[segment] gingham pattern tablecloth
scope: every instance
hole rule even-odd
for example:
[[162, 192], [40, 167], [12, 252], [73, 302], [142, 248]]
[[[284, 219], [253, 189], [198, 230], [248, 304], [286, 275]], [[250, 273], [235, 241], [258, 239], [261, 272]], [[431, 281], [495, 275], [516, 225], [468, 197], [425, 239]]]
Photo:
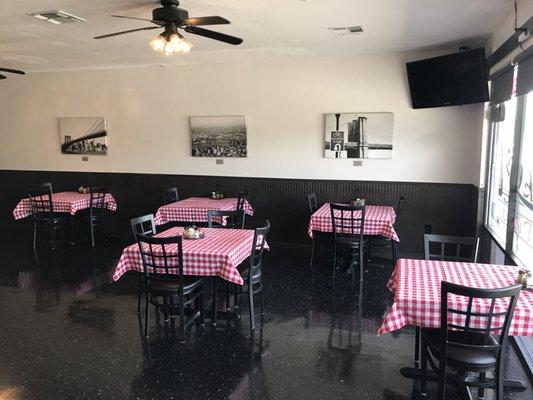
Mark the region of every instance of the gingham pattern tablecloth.
[[[242, 262], [248, 258], [251, 252], [254, 234], [254, 230], [215, 228], [202, 228], [205, 234], [204, 239], [192, 240], [183, 239], [183, 252], [184, 274], [195, 276], [218, 276], [228, 281], [241, 285], [243, 284], [243, 280], [237, 268]], [[134, 244], [125, 248], [114, 271], [113, 280], [117, 280], [125, 273], [130, 270], [144, 272], [138, 244]], [[183, 227], [174, 227], [156, 235], [158, 237], [165, 237], [182, 235]], [[178, 273], [177, 269], [171, 273]], [[177, 245], [174, 250], [177, 251]]]
[[[162, 225], [166, 223], [174, 221], [189, 222], [207, 222], [207, 210], [217, 210], [232, 211], [236, 209], [237, 203], [237, 198], [214, 199], [208, 198], [192, 197], [160, 207], [157, 211], [155, 218], [156, 225]], [[253, 215], [254, 212], [249, 202], [245, 199], [244, 206], [244, 212], [249, 215]]]
[[[54, 212], [63, 213], [68, 213], [72, 215], [79, 211], [90, 207], [90, 194], [83, 194], [76, 192], [60, 192], [52, 194], [52, 199], [54, 210]], [[24, 198], [18, 203], [13, 212], [14, 219], [20, 219], [32, 215], [32, 211], [30, 201], [28, 198]], [[105, 197], [105, 202], [107, 209], [114, 211], [117, 209], [117, 204], [112, 195], [108, 193]]]
[[[364, 235], [381, 235], [398, 242], [400, 241], [394, 228], [394, 223], [396, 219], [396, 215], [393, 207], [387, 206], [382, 206], [366, 205], [365, 218]], [[325, 232], [332, 232], [333, 230], [331, 218], [330, 203], [326, 203], [311, 215], [308, 227], [308, 233], [311, 238], [313, 235], [313, 230]]]
[[[408, 259], [399, 259], [388, 283], [389, 288], [394, 294], [394, 302], [388, 311], [377, 334], [384, 334], [401, 328], [406, 325], [418, 326], [424, 328], [440, 328], [441, 280], [465, 286], [480, 288], [499, 288], [513, 285], [518, 274], [519, 267], [498, 265], [456, 262], [431, 261]], [[516, 306], [509, 334], [519, 336], [533, 336], [533, 290], [522, 290]], [[448, 304], [452, 309], [467, 310], [468, 302], [464, 296], [448, 295]], [[473, 305], [473, 311], [482, 312], [488, 312], [490, 308], [490, 299], [475, 299]], [[486, 319], [472, 318], [471, 326], [479, 328], [486, 328]], [[494, 312], [504, 311], [506, 299], [496, 301]], [[454, 314], [453, 323], [464, 323], [459, 315]], [[495, 318], [492, 326], [501, 326], [502, 319]]]

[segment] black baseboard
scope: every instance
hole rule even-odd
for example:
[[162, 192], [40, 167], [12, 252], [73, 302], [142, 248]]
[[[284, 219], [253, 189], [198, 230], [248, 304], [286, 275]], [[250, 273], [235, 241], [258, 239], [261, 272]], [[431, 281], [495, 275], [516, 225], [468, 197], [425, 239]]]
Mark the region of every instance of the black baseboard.
[[475, 235], [477, 210], [478, 190], [474, 185], [400, 182], [295, 179], [181, 175], [126, 173], [108, 173], [0, 170], [0, 180], [3, 193], [0, 197], [0, 227], [6, 232], [26, 232], [30, 235], [30, 223], [13, 220], [12, 211], [20, 199], [27, 196], [26, 189], [37, 182], [51, 181], [55, 191], [72, 190], [84, 185], [104, 185], [113, 193], [118, 204], [118, 211], [110, 214], [110, 228], [116, 237], [130, 237], [129, 219], [156, 211], [162, 200], [162, 191], [164, 187], [177, 186], [181, 198], [206, 195], [215, 190], [220, 190], [228, 197], [244, 190], [249, 193], [249, 199], [256, 212], [251, 222], [252, 226], [261, 224], [268, 218], [272, 225], [270, 237], [272, 242], [306, 245], [310, 243], [307, 230], [309, 216], [305, 195], [311, 192], [316, 192], [319, 202], [341, 202], [358, 197], [367, 198], [367, 204], [395, 205], [401, 195], [408, 199], [397, 228], [401, 240], [400, 249], [401, 254], [423, 254], [422, 237], [426, 226], [430, 226], [433, 233], [461, 235]]

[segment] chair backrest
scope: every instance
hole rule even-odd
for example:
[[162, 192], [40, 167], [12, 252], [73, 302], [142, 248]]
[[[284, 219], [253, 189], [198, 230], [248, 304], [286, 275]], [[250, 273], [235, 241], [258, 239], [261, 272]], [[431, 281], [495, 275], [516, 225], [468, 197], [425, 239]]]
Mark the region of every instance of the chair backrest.
[[38, 184], [34, 187], [37, 189], [49, 189], [53, 194], [52, 183], [50, 182], [45, 182]]
[[402, 195], [399, 199], [396, 206], [395, 211], [396, 216], [395, 225], [397, 225], [399, 221], [401, 215], [403, 211], [405, 202], [406, 202], [406, 198]]
[[96, 211], [100, 211], [106, 209], [107, 205], [105, 199], [107, 192], [107, 188], [103, 186], [93, 186], [89, 188], [90, 196], [90, 213], [92, 214]]
[[256, 228], [255, 230], [250, 257], [249, 280], [250, 285], [255, 272], [260, 270], [262, 265], [263, 252], [265, 247], [266, 241], [270, 228], [270, 223], [267, 219], [265, 226]]
[[237, 198], [237, 203], [236, 210], [244, 210], [244, 205], [246, 201], [248, 194], [246, 191], [241, 191], [243, 192], [239, 192]]
[[151, 236], [156, 234], [156, 228], [153, 214], [147, 215], [131, 219], [130, 222], [132, 229], [134, 237], [135, 239], [138, 234], [147, 236]]
[[[240, 229], [244, 228], [245, 219], [245, 215], [244, 210], [240, 209], [235, 211], [217, 210], [208, 210], [207, 214], [208, 224], [208, 228], [221, 228]], [[222, 222], [224, 218], [226, 222], [224, 226]]]
[[171, 187], [164, 189], [163, 193], [164, 199], [165, 204], [170, 204], [179, 201], [179, 196], [178, 191], [176, 187]]
[[330, 204], [330, 208], [333, 231], [335, 239], [339, 236], [344, 236], [348, 235], [353, 236], [358, 236], [361, 246], [362, 246], [364, 235], [364, 229], [366, 206], [364, 205], [352, 205]]
[[318, 208], [317, 201], [316, 193], [313, 192], [306, 195], [306, 196], [308, 203], [309, 210], [311, 214], [315, 212], [317, 209]]
[[136, 237], [140, 252], [145, 275], [148, 280], [175, 280], [179, 277], [181, 290], [183, 287], [183, 259], [182, 236], [160, 237], [156, 237], [139, 234]]
[[40, 217], [51, 217], [54, 213], [52, 197], [52, 192], [50, 188], [38, 188], [36, 189], [28, 189], [28, 196], [33, 216], [37, 218]]
[[[442, 359], [446, 360], [447, 348], [452, 347], [467, 350], [476, 350], [484, 352], [497, 352], [498, 358], [506, 347], [508, 334], [514, 311], [521, 289], [521, 285], [492, 289], [482, 289], [463, 286], [444, 281], [441, 281], [441, 337]], [[458, 307], [454, 308], [449, 306], [449, 295], [461, 296], [464, 300], [466, 307]], [[449, 336], [449, 328], [455, 332], [462, 332], [459, 336], [476, 338], [475, 343], [472, 339], [466, 343], [457, 340], [457, 333], [455, 333], [452, 340]], [[498, 333], [499, 337], [497, 341], [491, 336]]]
[[[479, 243], [479, 238], [473, 237], [466, 237], [442, 235], [426, 234], [424, 236], [424, 254], [426, 260], [456, 261], [473, 262], [477, 262]], [[433, 252], [435, 248], [438, 248], [438, 252]]]

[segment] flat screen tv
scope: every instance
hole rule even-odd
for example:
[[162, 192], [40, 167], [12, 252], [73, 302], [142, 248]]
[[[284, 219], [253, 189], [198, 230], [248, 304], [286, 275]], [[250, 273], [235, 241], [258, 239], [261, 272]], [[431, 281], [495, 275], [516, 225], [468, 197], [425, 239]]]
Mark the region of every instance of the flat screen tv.
[[406, 63], [412, 106], [414, 109], [462, 105], [488, 101], [488, 88], [484, 49], [480, 48], [432, 58]]

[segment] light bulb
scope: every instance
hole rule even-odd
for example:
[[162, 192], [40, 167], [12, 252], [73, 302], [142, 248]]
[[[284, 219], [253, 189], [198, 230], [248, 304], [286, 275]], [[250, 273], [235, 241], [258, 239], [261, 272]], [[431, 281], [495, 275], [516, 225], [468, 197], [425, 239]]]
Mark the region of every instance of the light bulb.
[[158, 35], [149, 42], [150, 47], [154, 50], [158, 52], [162, 52], [164, 49], [166, 42], [166, 38], [161, 34], [162, 35]]
[[176, 32], [171, 33], [169, 32], [164, 32], [156, 37], [149, 43], [153, 50], [162, 53], [166, 55], [181, 54], [189, 52], [193, 45], [189, 42], [180, 34]]

